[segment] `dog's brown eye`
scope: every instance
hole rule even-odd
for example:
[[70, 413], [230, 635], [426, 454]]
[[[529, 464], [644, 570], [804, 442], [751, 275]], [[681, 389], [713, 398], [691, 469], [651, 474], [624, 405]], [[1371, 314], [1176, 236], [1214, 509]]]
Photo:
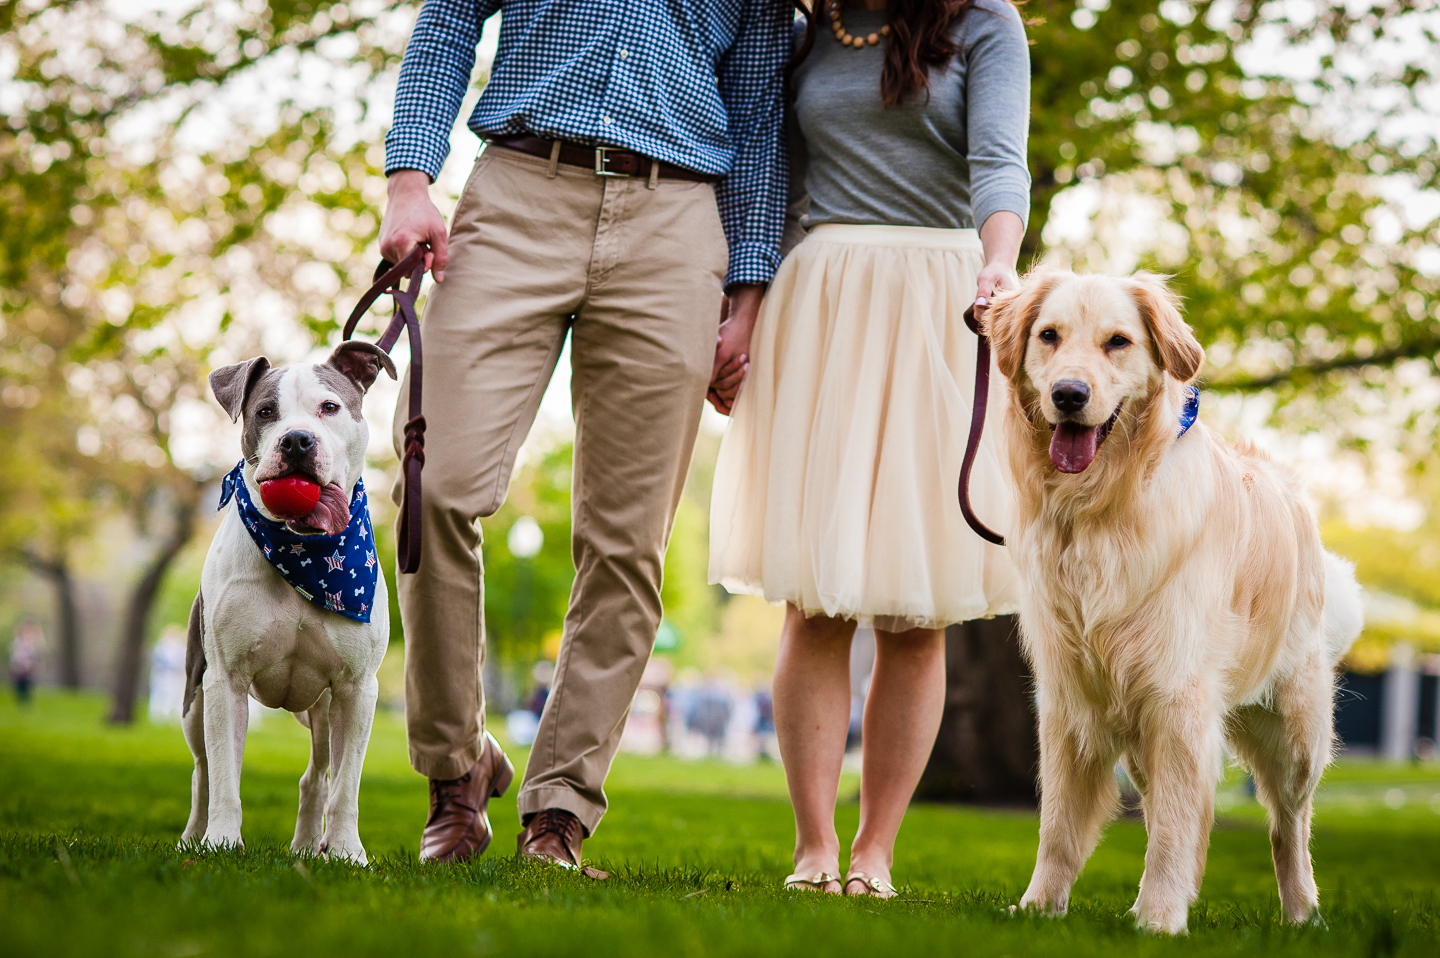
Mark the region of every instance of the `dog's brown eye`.
[[275, 415], [274, 407], [266, 405], [268, 406], [262, 406], [257, 412], [257, 416], [261, 419], [272, 419]]
[[1039, 337], [1042, 342], [1049, 343], [1054, 343], [1058, 341], [1058, 333], [1052, 328], [1047, 328], [1040, 332]]
[[322, 404], [322, 410], [326, 413], [332, 414], [338, 412], [340, 408], [338, 404], [332, 401], [328, 401]]
[[1107, 346], [1113, 349], [1118, 349], [1129, 345], [1130, 341], [1122, 335], [1117, 334], [1108, 341]]

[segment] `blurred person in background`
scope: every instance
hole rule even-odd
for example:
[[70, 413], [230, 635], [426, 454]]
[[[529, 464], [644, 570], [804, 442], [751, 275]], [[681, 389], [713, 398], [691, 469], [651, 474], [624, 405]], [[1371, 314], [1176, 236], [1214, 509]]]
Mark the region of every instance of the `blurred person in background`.
[[17, 702], [22, 706], [28, 705], [32, 697], [33, 687], [38, 677], [43, 656], [44, 636], [40, 626], [34, 620], [25, 620], [17, 628], [10, 647], [9, 664], [9, 675], [14, 687]]
[[167, 627], [152, 649], [149, 682], [148, 716], [152, 723], [169, 721], [178, 722], [182, 719], [185, 684], [185, 671], [186, 633], [176, 625]]
[[[776, 273], [745, 351], [748, 365], [714, 474], [711, 522], [711, 581], [788, 605], [774, 680], [775, 720], [796, 821], [795, 869], [785, 888], [891, 898], [894, 841], [939, 729], [945, 694], [944, 628], [947, 624], [1016, 611], [1018, 576], [1003, 548], [985, 543], [967, 528], [954, 494], [970, 420], [977, 342], [961, 315], [972, 302], [982, 312], [994, 291], [1011, 286], [1029, 209], [1027, 143], [1030, 69], [1026, 33], [1015, 7], [1003, 0], [822, 0], [814, 18], [796, 26], [797, 65], [790, 77], [792, 206], [785, 241], [799, 240]], [[843, 881], [834, 814], [851, 710], [850, 646], [858, 624], [875, 626], [876, 658], [864, 709], [861, 820]], [[981, 444], [970, 491], [978, 513], [1002, 524], [1011, 511], [994, 427]]]

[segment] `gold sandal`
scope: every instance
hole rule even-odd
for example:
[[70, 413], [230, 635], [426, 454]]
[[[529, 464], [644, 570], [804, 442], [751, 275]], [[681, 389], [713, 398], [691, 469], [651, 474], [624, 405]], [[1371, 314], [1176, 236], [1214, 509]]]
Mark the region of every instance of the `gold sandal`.
[[897, 897], [898, 893], [892, 884], [856, 871], [852, 871], [846, 876], [843, 888], [844, 895], [851, 896], [849, 889], [852, 883], [861, 883], [863, 890], [853, 894], [853, 897], [866, 896], [885, 899]]
[[836, 875], [824, 872], [818, 872], [811, 875], [805, 876], [793, 874], [784, 879], [783, 888], [787, 890], [800, 890], [827, 893], [827, 885], [840, 883], [840, 878]]

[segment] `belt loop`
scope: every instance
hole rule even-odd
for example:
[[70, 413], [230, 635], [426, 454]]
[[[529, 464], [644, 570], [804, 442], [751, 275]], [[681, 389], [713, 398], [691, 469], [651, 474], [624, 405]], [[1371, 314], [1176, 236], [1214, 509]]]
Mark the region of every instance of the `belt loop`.
[[647, 186], [649, 190], [656, 190], [659, 177], [661, 162], [656, 159], [651, 159], [651, 164]]
[[554, 178], [557, 174], [560, 155], [562, 147], [562, 141], [556, 138], [552, 143], [548, 168], [547, 173], [547, 178]]

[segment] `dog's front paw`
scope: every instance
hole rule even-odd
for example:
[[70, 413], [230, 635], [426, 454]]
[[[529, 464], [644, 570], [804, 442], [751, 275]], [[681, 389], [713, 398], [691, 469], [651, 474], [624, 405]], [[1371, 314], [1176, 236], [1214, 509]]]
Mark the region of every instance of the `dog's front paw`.
[[1022, 898], [1018, 906], [1018, 910], [1024, 912], [1037, 912], [1047, 917], [1064, 917], [1068, 909], [1068, 897], [1061, 897], [1053, 898], [1035, 890], [1029, 890]]
[[327, 841], [321, 844], [318, 850], [320, 854], [328, 858], [343, 860], [362, 866], [368, 866], [368, 857], [358, 837], [333, 842]]
[[205, 833], [202, 843], [210, 848], [218, 850], [228, 848], [239, 850], [244, 850], [244, 844], [238, 829], [209, 828]]
[[1188, 916], [1188, 907], [1162, 908], [1144, 904], [1138, 901], [1129, 912], [1136, 918], [1136, 929], [1146, 934], [1175, 936], [1188, 934], [1187, 920]]

